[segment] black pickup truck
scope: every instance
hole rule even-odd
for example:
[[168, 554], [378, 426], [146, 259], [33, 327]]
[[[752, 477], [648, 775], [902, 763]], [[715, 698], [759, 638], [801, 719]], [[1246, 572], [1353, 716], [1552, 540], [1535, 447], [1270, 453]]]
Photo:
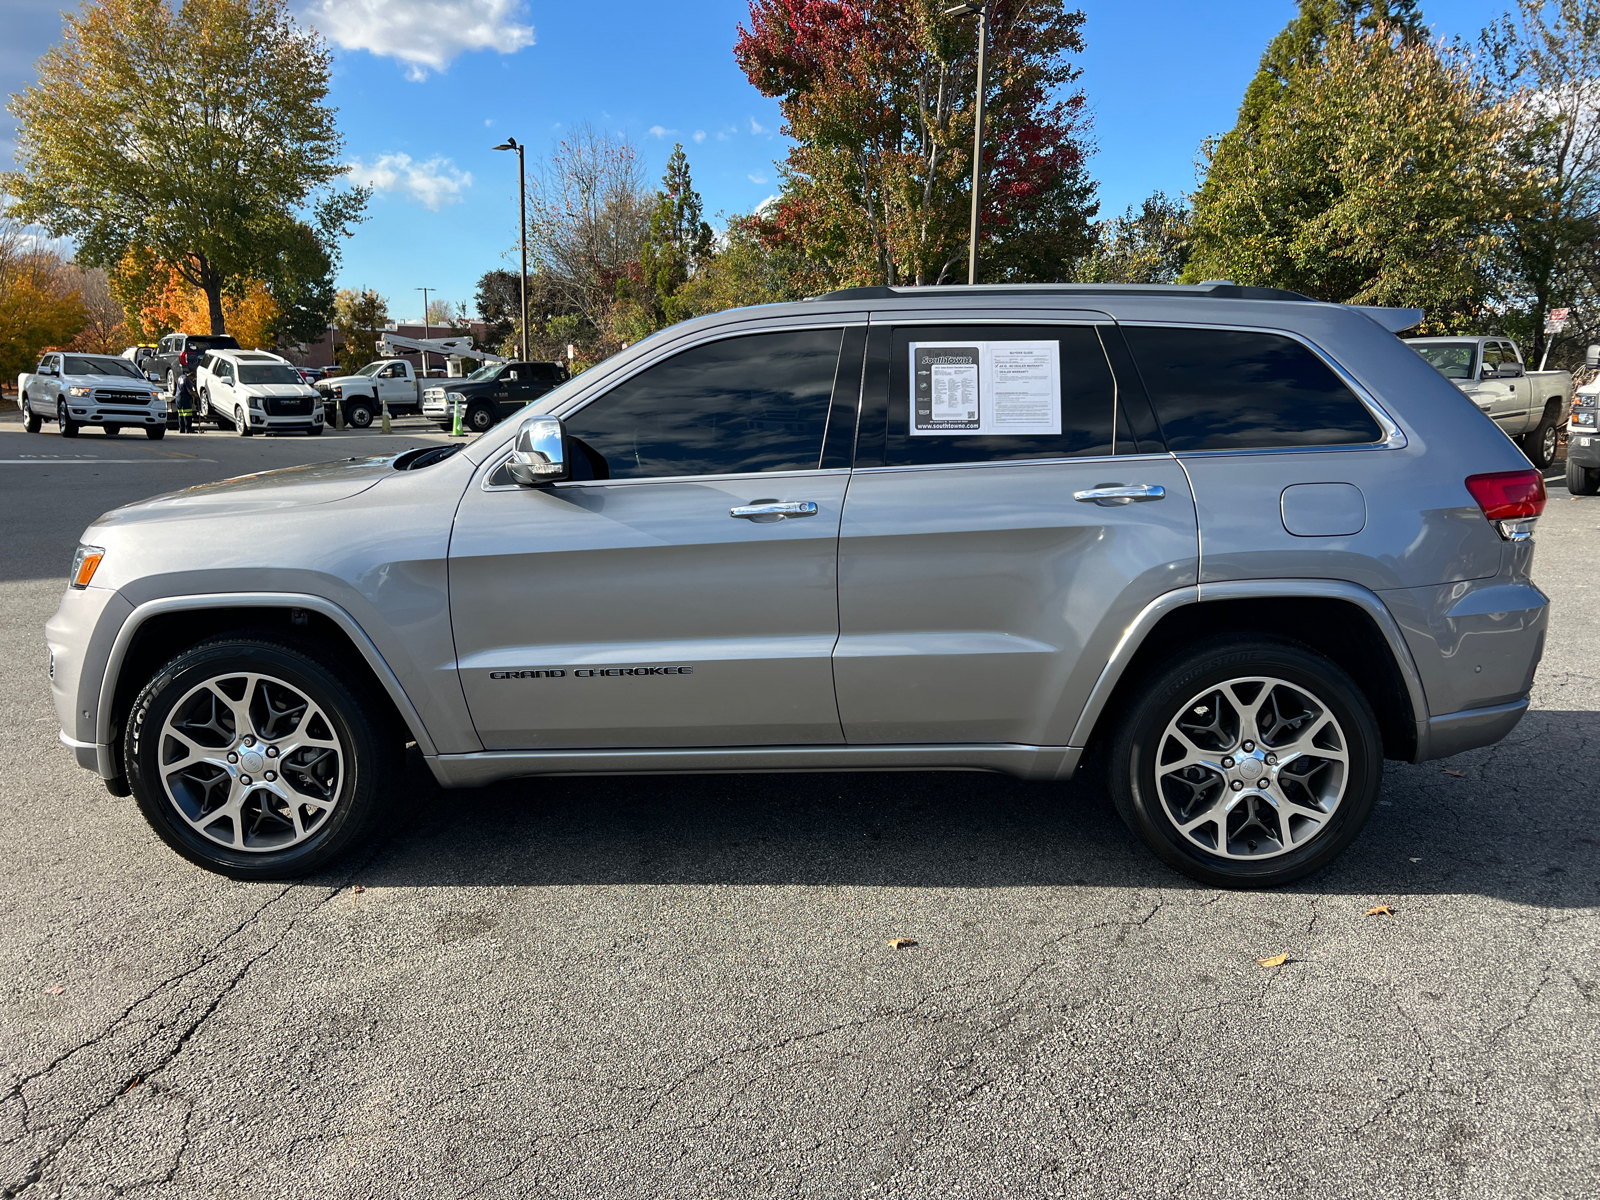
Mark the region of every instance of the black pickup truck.
[[172, 333], [161, 338], [154, 354], [144, 360], [141, 367], [146, 374], [156, 376], [158, 382], [170, 392], [175, 392], [176, 379], [180, 371], [192, 376], [196, 373], [200, 359], [206, 352], [221, 349], [240, 349], [239, 344], [231, 335], [203, 335]]
[[470, 376], [428, 383], [423, 392], [423, 414], [447, 430], [453, 426], [455, 394], [460, 394], [463, 425], [471, 433], [481, 433], [509, 415], [552, 390], [568, 378], [567, 368], [559, 362], [510, 362], [485, 366]]

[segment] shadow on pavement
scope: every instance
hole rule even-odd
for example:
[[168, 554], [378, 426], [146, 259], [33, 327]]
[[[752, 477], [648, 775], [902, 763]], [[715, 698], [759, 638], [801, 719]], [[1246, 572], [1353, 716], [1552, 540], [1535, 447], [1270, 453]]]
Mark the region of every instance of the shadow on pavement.
[[[1089, 767], [1071, 784], [1044, 784], [979, 773], [913, 773], [593, 777], [519, 780], [479, 790], [439, 791], [418, 758], [413, 764], [415, 785], [429, 795], [416, 817], [360, 876], [368, 886], [729, 885], [982, 888], [1072, 885], [1187, 889], [1196, 886], [1162, 866], [1121, 824]], [[1436, 764], [1389, 764], [1381, 804], [1359, 841], [1331, 868], [1286, 890], [1368, 896], [1470, 892], [1539, 906], [1578, 907], [1600, 902], [1592, 782], [1600, 768], [1600, 715], [1590, 712], [1534, 712], [1503, 745]]]

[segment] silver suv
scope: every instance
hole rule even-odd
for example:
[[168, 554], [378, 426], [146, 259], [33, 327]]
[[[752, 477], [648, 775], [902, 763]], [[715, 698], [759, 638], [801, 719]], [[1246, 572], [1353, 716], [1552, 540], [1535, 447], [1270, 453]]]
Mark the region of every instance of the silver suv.
[[1421, 314], [1328, 305], [1267, 288], [1200, 287], [859, 288], [800, 303], [728, 312], [668, 328], [570, 381], [472, 444], [284, 470], [192, 489], [110, 512], [89, 528], [47, 639], [63, 741], [119, 795], [131, 790], [153, 827], [181, 855], [234, 878], [284, 877], [312, 870], [366, 837], [395, 798], [408, 741], [447, 788], [547, 773], [980, 769], [1054, 781], [1096, 762], [1124, 819], [1166, 863], [1212, 885], [1270, 886], [1322, 868], [1355, 839], [1377, 800], [1383, 759], [1429, 760], [1498, 741], [1521, 719], [1545, 637], [1548, 601], [1529, 579], [1543, 479], [1491, 420], [1392, 333]]

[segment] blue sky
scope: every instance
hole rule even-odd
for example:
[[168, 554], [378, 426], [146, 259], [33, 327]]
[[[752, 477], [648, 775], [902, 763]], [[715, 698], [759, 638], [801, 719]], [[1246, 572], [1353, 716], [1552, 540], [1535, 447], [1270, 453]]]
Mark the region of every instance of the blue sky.
[[[510, 134], [543, 157], [566, 128], [585, 121], [634, 140], [651, 180], [659, 178], [675, 141], [682, 140], [709, 214], [746, 212], [777, 190], [775, 164], [786, 152], [777, 105], [751, 88], [731, 58], [737, 25], [749, 12], [745, 0], [708, 0], [676, 5], [629, 0], [557, 5], [534, 0], [290, 0], [297, 12], [326, 33], [336, 50], [333, 93], [354, 171], [379, 185], [365, 221], [345, 248], [340, 284], [377, 288], [397, 316], [421, 315], [421, 285], [447, 300], [471, 302], [477, 276], [494, 266], [515, 266], [516, 217], [515, 156], [489, 149]], [[1193, 189], [1196, 151], [1203, 137], [1229, 128], [1265, 43], [1295, 12], [1292, 0], [1242, 0], [1220, 5], [1151, 0], [1135, 4], [1087, 0], [1082, 86], [1093, 109], [1098, 152], [1090, 161], [1104, 214], [1118, 212], [1158, 188], [1174, 193]], [[13, 92], [33, 81], [32, 62], [60, 37], [59, 0], [7, 0], [9, 36], [0, 48], [0, 91]], [[1441, 36], [1470, 36], [1507, 6], [1506, 0], [1423, 0], [1425, 17]], [[0, 121], [0, 160], [10, 157], [12, 126]]]

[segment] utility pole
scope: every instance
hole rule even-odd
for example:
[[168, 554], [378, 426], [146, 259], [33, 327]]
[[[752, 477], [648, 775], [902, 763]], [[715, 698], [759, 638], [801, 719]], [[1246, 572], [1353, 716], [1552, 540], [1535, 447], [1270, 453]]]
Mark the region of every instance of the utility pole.
[[493, 148], [497, 150], [515, 150], [518, 158], [519, 184], [519, 239], [521, 255], [520, 294], [521, 320], [520, 335], [520, 361], [528, 361], [527, 241], [526, 214], [525, 147], [509, 136], [506, 142]]
[[[430, 336], [428, 310], [428, 295], [431, 289], [427, 287], [421, 287], [414, 289], [421, 291], [424, 299], [423, 336], [426, 341]], [[428, 373], [428, 365], [427, 350], [421, 351], [422, 374], [425, 379]]]
[[982, 162], [986, 88], [988, 27], [987, 22], [988, 0], [968, 0], [968, 2], [946, 9], [944, 16], [956, 17], [972, 14], [977, 14], [977, 74], [975, 104], [975, 123], [969, 240], [969, 263], [968, 284], [976, 284], [982, 184]]

